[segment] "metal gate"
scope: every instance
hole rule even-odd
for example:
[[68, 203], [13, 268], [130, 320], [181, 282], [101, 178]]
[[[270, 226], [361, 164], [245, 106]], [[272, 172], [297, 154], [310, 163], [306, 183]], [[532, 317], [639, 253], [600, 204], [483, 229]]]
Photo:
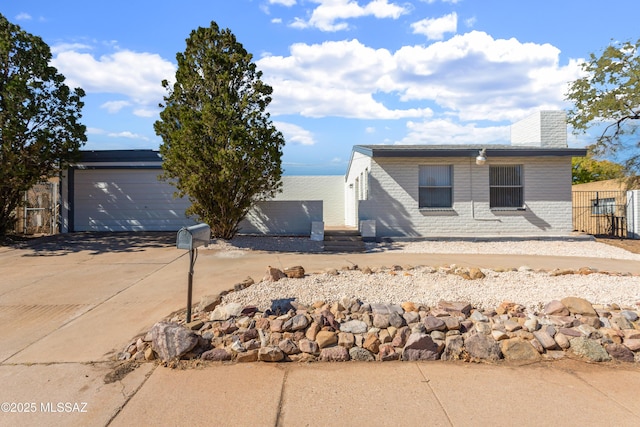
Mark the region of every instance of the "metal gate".
[[17, 219], [15, 232], [18, 234], [31, 235], [49, 235], [58, 233], [58, 184], [54, 182], [43, 182], [35, 185], [25, 193], [22, 205], [17, 210]]
[[572, 194], [573, 208], [573, 227], [575, 231], [582, 232], [593, 235], [603, 235], [623, 238], [627, 238], [627, 221], [626, 217], [627, 207], [627, 202], [626, 191], [574, 191]]

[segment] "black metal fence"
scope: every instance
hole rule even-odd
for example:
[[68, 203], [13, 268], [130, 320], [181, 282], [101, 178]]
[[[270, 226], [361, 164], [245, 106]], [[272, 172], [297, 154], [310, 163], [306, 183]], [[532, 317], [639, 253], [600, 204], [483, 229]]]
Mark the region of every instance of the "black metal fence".
[[627, 202], [626, 191], [573, 191], [573, 226], [575, 231], [583, 232], [588, 234], [627, 238], [627, 221], [626, 217], [627, 207]]

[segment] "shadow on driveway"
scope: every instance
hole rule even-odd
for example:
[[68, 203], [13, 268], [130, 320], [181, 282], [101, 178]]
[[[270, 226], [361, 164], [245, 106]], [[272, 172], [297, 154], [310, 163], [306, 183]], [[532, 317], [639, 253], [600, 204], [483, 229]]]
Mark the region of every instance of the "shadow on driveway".
[[105, 253], [118, 253], [139, 252], [151, 248], [172, 247], [176, 242], [176, 232], [85, 232], [81, 233], [72, 233], [50, 236], [1, 242], [0, 246], [18, 249], [32, 249], [33, 253], [26, 254], [23, 256], [62, 256], [67, 254], [88, 251], [92, 255], [97, 255]]

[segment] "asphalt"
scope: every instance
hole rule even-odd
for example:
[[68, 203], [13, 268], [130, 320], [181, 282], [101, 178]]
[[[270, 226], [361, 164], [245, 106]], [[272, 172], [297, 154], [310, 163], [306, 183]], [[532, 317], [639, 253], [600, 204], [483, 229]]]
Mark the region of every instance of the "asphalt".
[[[175, 234], [76, 234], [44, 239], [21, 246], [0, 248], [0, 425], [126, 426], [131, 425], [301, 426], [342, 425], [356, 426], [417, 425], [598, 425], [635, 426], [640, 424], [640, 401], [637, 397], [640, 367], [632, 364], [594, 364], [568, 359], [524, 365], [421, 362], [282, 364], [253, 363], [209, 366], [191, 369], [170, 369], [148, 362], [127, 373], [113, 358], [130, 339], [170, 313], [185, 307], [189, 259], [186, 251], [174, 249]], [[302, 264], [309, 272], [347, 265], [376, 266], [396, 264], [429, 265], [452, 264], [486, 267], [578, 268], [587, 266], [604, 270], [640, 273], [640, 262], [591, 258], [529, 256], [379, 253], [361, 254], [317, 254], [235, 251], [221, 251], [201, 250], [195, 265], [193, 301], [230, 288], [248, 276], [261, 278], [267, 265], [282, 267]]]

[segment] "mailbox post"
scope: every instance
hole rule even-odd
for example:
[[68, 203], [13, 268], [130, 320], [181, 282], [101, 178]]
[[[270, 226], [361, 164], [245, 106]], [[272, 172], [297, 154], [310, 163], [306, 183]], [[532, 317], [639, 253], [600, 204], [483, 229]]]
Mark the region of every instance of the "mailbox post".
[[190, 266], [188, 276], [188, 287], [186, 321], [187, 323], [191, 322], [192, 290], [194, 267], [195, 262], [197, 258], [197, 248], [200, 246], [208, 246], [210, 239], [211, 233], [209, 225], [203, 223], [188, 227], [184, 227], [178, 230], [176, 244], [177, 249], [184, 249], [189, 250], [190, 260]]

